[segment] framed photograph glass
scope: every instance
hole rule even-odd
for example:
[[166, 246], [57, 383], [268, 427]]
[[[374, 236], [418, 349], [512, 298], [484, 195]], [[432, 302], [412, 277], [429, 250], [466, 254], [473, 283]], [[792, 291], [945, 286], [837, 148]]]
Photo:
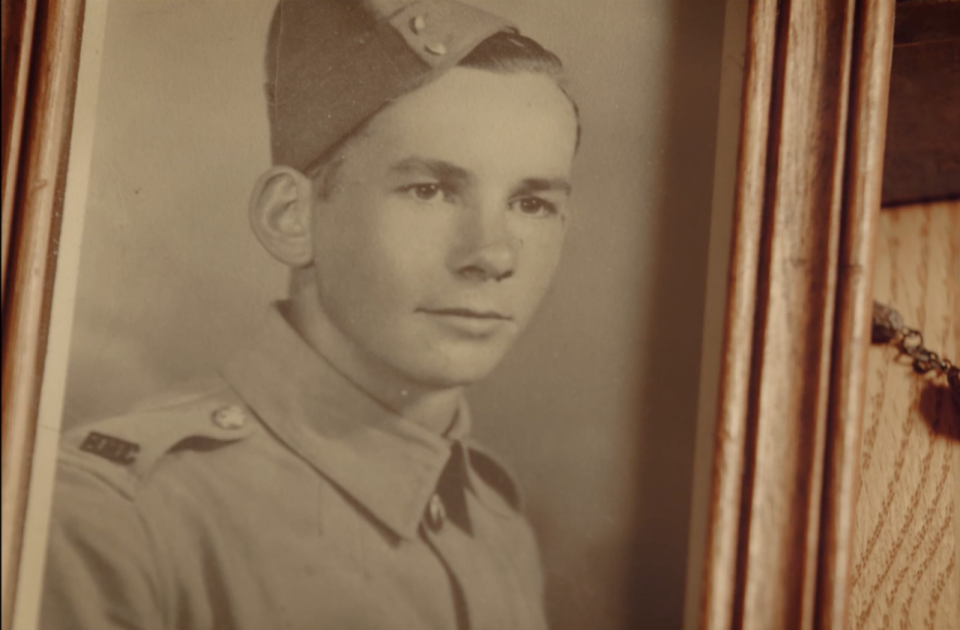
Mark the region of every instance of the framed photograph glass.
[[12, 98], [31, 116], [11, 117], [7, 134], [22, 140], [11, 181], [5, 156], [4, 219], [14, 229], [4, 252], [4, 628], [103, 627], [255, 627], [262, 624], [477, 628], [844, 627], [851, 481], [855, 469], [881, 148], [893, 2], [649, 1], [248, 0], [69, 0], [21, 7], [21, 40], [33, 42], [31, 78]]

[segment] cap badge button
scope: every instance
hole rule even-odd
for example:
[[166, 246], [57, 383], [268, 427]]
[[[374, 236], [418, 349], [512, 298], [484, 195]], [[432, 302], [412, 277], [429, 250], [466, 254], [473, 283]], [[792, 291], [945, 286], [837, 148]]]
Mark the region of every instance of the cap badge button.
[[212, 418], [213, 423], [219, 428], [229, 430], [235, 430], [243, 427], [247, 421], [247, 417], [245, 411], [239, 406], [234, 405], [219, 409], [214, 412]]
[[426, 22], [424, 16], [417, 16], [411, 20], [411, 28], [414, 33], [419, 34], [424, 30], [426, 26]]
[[444, 44], [440, 43], [433, 43], [425, 46], [426, 50], [432, 54], [439, 56], [444, 56], [447, 52], [447, 48]]
[[444, 504], [437, 494], [433, 494], [428, 503], [426, 514], [426, 521], [431, 530], [435, 532], [439, 531], [443, 525], [446, 515]]

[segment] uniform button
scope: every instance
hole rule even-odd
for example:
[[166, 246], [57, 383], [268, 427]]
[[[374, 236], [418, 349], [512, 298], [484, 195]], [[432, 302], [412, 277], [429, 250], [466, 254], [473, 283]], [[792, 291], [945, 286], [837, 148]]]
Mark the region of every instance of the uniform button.
[[424, 16], [417, 16], [411, 20], [411, 28], [414, 33], [419, 34], [424, 30], [426, 26], [426, 22]]
[[215, 411], [212, 416], [213, 423], [220, 428], [229, 430], [233, 430], [241, 428], [247, 423], [247, 415], [242, 407], [234, 405], [221, 408]]
[[426, 50], [432, 54], [439, 56], [443, 56], [447, 53], [447, 49], [445, 45], [441, 43], [433, 43], [425, 46]]
[[446, 517], [445, 507], [441, 499], [437, 494], [433, 494], [429, 500], [426, 512], [426, 521], [431, 530], [435, 532], [439, 531], [442, 527]]

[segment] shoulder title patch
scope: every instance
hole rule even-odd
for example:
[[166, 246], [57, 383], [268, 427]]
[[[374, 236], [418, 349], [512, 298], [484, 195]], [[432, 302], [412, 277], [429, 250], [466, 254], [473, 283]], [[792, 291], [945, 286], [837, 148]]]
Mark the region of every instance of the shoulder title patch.
[[140, 445], [93, 431], [86, 436], [80, 446], [80, 450], [91, 453], [116, 463], [126, 465], [132, 464], [136, 460], [136, 455], [140, 450]]

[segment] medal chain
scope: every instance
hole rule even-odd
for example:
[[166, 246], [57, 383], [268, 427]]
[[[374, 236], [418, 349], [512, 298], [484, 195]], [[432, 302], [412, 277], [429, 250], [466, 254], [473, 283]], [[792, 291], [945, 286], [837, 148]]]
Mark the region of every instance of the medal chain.
[[933, 371], [946, 376], [950, 390], [956, 403], [960, 407], [960, 368], [950, 360], [927, 348], [921, 331], [905, 325], [902, 317], [899, 312], [887, 305], [874, 301], [873, 306], [872, 331], [872, 340], [876, 343], [886, 343], [895, 344], [902, 353], [913, 359], [913, 369], [919, 374], [926, 374]]

